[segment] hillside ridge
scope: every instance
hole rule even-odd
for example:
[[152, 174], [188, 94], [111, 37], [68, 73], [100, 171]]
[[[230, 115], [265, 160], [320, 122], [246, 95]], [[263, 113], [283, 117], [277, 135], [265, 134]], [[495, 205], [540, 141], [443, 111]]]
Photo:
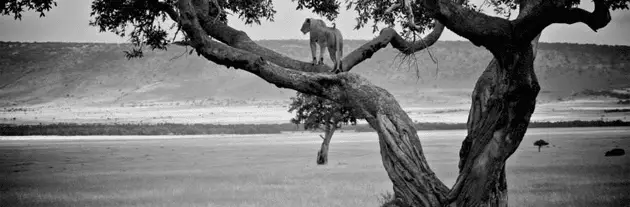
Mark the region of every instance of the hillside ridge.
[[[187, 55], [190, 48], [171, 46], [165, 51], [145, 51], [145, 58], [126, 60], [123, 51], [129, 49], [131, 45], [126, 43], [85, 43], [51, 42], [40, 43], [0, 42], [0, 106], [19, 106], [43, 104], [78, 105], [121, 105], [142, 102], [220, 101], [227, 100], [245, 102], [255, 100], [284, 101], [296, 93], [290, 90], [277, 88], [244, 71], [227, 69], [194, 55]], [[491, 59], [489, 52], [466, 41], [440, 41], [429, 49], [438, 62], [437, 66], [431, 61], [426, 50], [409, 57], [403, 57], [390, 46], [378, 52], [371, 58], [356, 66], [352, 71], [363, 76], [393, 93], [402, 104], [425, 102], [466, 102], [477, 78]], [[535, 64], [536, 71], [542, 88], [539, 100], [553, 100], [565, 98], [585, 90], [606, 90], [630, 87], [630, 46], [620, 46], [565, 43], [541, 43]], [[259, 44], [295, 59], [310, 61], [310, 51], [306, 40], [257, 40]], [[368, 40], [347, 40], [344, 49], [345, 55], [363, 44]], [[332, 64], [325, 54], [327, 64]]]

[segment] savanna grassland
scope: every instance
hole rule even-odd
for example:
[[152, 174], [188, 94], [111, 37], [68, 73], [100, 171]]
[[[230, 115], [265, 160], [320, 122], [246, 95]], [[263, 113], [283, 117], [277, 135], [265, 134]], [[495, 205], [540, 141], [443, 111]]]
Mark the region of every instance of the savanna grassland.
[[[315, 133], [294, 133], [262, 135], [139, 136], [41, 137], [0, 137], [0, 206], [379, 206], [379, 197], [391, 191], [391, 184], [382, 166], [376, 133], [338, 133], [333, 137], [328, 166], [315, 166], [315, 155], [321, 141]], [[508, 161], [507, 172], [510, 206], [628, 206], [630, 201], [630, 160], [627, 155], [619, 157], [604, 157], [604, 152], [614, 147], [630, 149], [630, 127], [607, 127], [603, 128], [545, 128], [529, 129], [520, 147]], [[465, 130], [419, 131], [424, 151], [433, 170], [449, 187], [457, 177], [458, 150], [465, 135]], [[551, 142], [540, 153], [532, 143], [539, 138]]]

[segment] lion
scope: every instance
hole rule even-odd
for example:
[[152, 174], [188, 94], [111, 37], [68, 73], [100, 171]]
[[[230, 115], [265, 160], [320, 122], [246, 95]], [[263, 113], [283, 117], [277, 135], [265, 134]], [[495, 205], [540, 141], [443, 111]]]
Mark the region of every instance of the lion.
[[[310, 46], [312, 54], [313, 60], [313, 65], [318, 64], [323, 64], [323, 60], [324, 48], [327, 47], [329, 52], [330, 57], [334, 64], [333, 70], [330, 72], [338, 73], [342, 71], [342, 64], [341, 59], [343, 55], [343, 38], [341, 32], [337, 29], [335, 24], [333, 22], [333, 27], [327, 27], [323, 20], [320, 19], [306, 18], [301, 28], [301, 32], [305, 34], [310, 32]], [[320, 47], [320, 58], [318, 63], [316, 54], [317, 48], [318, 43]]]

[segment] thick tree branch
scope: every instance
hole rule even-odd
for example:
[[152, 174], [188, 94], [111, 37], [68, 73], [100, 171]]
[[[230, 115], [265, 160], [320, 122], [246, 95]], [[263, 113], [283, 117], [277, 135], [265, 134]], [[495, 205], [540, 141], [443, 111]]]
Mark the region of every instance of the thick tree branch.
[[463, 0], [423, 0], [422, 5], [431, 17], [435, 18], [455, 33], [469, 40], [474, 44], [478, 46], [483, 46], [490, 50], [493, 54], [503, 52], [505, 45], [509, 45], [512, 41], [512, 24], [508, 20], [487, 15], [462, 6]]
[[531, 10], [527, 10], [525, 15], [519, 15], [519, 18], [514, 20], [515, 30], [514, 34], [517, 34], [516, 40], [519, 41], [529, 42], [530, 41], [539, 34], [548, 26], [555, 23], [566, 24], [583, 23], [590, 27], [593, 31], [597, 32], [597, 30], [606, 26], [611, 20], [609, 8], [610, 6], [603, 0], [594, 0], [595, 7], [593, 12], [589, 12], [579, 8], [568, 8], [564, 5], [559, 5], [551, 1], [542, 1], [532, 6]]

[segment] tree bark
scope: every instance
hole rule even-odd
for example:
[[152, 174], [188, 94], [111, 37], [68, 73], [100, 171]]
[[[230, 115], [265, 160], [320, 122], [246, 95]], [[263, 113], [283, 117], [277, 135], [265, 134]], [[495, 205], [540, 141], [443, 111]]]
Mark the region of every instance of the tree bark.
[[520, 50], [510, 54], [505, 54], [501, 58], [514, 60], [512, 64], [501, 65], [497, 58], [493, 59], [476, 83], [472, 96], [472, 103], [467, 123], [468, 135], [463, 142], [460, 152], [460, 161], [459, 166], [460, 174], [449, 195], [450, 199], [458, 206], [507, 206], [507, 185], [505, 177], [505, 162], [513, 153], [520, 144], [525, 133], [535, 106], [535, 101], [540, 88], [533, 67], [534, 58], [539, 36], [532, 43], [526, 45]]
[[325, 133], [320, 149], [317, 154], [317, 156], [316, 163], [319, 165], [323, 165], [327, 164], [328, 161], [328, 157], [329, 145], [333, 135], [336, 129], [336, 127], [328, 125], [325, 128]]

